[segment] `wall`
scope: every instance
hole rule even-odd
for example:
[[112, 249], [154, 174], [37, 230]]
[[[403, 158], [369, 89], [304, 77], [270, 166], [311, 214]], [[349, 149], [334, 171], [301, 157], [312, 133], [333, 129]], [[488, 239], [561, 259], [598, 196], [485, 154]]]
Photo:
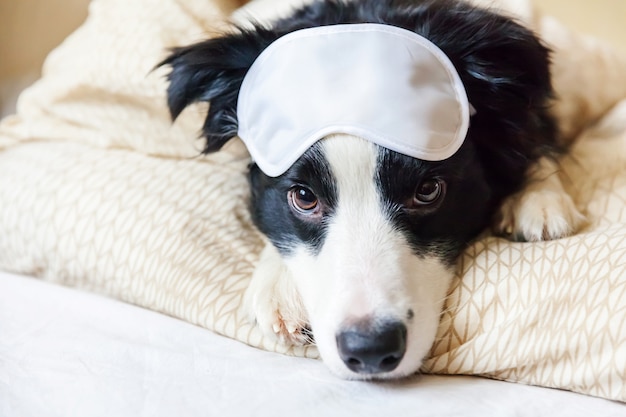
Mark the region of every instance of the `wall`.
[[[46, 54], [57, 45], [78, 26], [86, 17], [89, 0], [0, 0], [0, 116], [12, 110], [12, 103], [19, 89], [36, 79]], [[556, 16], [570, 27], [604, 38], [626, 54], [626, 0], [535, 0], [535, 4], [544, 12]]]
[[37, 72], [42, 65], [45, 55], [77, 27], [81, 24], [87, 14], [88, 0], [0, 0], [0, 80], [32, 72]]
[[617, 49], [626, 54], [626, 0], [535, 0], [534, 2], [542, 12], [556, 17], [569, 27], [584, 33], [596, 36], [609, 42]]

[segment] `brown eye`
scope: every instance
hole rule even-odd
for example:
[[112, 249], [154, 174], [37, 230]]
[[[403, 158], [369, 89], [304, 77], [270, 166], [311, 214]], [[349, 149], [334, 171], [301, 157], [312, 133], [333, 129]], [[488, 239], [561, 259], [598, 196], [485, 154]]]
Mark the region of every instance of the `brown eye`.
[[308, 188], [300, 186], [296, 186], [289, 191], [289, 198], [291, 205], [298, 213], [306, 215], [315, 214], [317, 211], [319, 204], [317, 196], [310, 190]]
[[412, 204], [413, 207], [431, 205], [439, 201], [445, 193], [445, 183], [439, 179], [431, 178], [420, 183], [416, 189]]

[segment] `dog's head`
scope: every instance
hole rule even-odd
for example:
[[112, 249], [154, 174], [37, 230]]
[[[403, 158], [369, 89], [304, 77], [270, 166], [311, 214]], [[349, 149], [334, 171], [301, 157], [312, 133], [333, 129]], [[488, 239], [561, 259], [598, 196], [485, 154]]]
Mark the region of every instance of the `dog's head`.
[[358, 0], [352, 1], [324, 0], [305, 7], [268, 28], [259, 26], [175, 50], [164, 63], [170, 65], [169, 106], [174, 117], [194, 101], [209, 101], [210, 105], [203, 130], [207, 152], [217, 151], [238, 132], [237, 99], [244, 76], [259, 54], [279, 37], [297, 30], [317, 26], [351, 23], [381, 23], [408, 29], [430, 40], [448, 56], [460, 76], [476, 113], [472, 118], [466, 140], [458, 152], [444, 161], [430, 162], [408, 157], [354, 136], [332, 134], [310, 147], [285, 173], [277, 177], [266, 176], [254, 163], [250, 168], [251, 206], [254, 222], [279, 250], [302, 298], [323, 359], [335, 372], [348, 377], [394, 377], [416, 372], [434, 339], [441, 310], [459, 252], [486, 226], [501, 198], [519, 189], [529, 164], [554, 148], [555, 127], [546, 109], [551, 93], [548, 51], [530, 31], [506, 17], [453, 0]]

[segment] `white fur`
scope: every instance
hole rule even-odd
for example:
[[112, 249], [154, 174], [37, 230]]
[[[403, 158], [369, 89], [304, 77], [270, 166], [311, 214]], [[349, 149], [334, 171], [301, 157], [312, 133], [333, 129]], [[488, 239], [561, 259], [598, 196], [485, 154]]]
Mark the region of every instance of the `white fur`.
[[280, 255], [273, 245], [267, 244], [261, 255], [250, 284], [245, 293], [243, 303], [247, 310], [249, 318], [258, 325], [265, 335], [273, 338], [282, 343], [288, 344], [301, 345], [309, 341], [307, 336], [301, 331], [308, 322], [307, 315], [302, 304], [299, 294], [294, 285], [290, 272], [286, 267]]
[[[420, 257], [413, 253], [405, 237], [396, 229], [386, 214], [376, 182], [377, 146], [362, 139], [346, 135], [336, 135], [323, 140], [322, 149], [337, 182], [338, 202], [329, 224], [321, 251], [316, 254], [311, 252], [308, 245], [297, 246], [291, 255], [283, 259], [271, 245], [265, 249], [245, 298], [247, 308], [265, 334], [277, 337], [282, 342], [300, 344], [307, 342], [307, 336], [301, 331], [305, 323], [310, 323], [322, 358], [332, 371], [345, 378], [361, 379], [369, 376], [351, 372], [340, 358], [335, 337], [345, 324], [373, 318], [402, 320], [407, 328], [407, 351], [397, 368], [376, 378], [395, 378], [416, 372], [434, 340], [443, 303], [454, 272], [435, 257]], [[573, 232], [584, 221], [556, 174], [557, 166], [544, 157], [528, 172], [529, 182], [525, 189], [507, 199], [501, 207], [499, 221], [494, 225], [497, 231], [532, 241], [557, 238]], [[413, 311], [413, 319], [406, 317], [409, 310]]]
[[505, 199], [499, 210], [499, 216], [496, 216], [495, 231], [499, 234], [513, 237], [515, 239], [527, 241], [536, 241], [556, 239], [570, 235], [582, 225], [585, 219], [583, 215], [579, 212], [570, 196], [564, 188], [558, 175], [558, 165], [547, 158], [541, 158], [531, 169], [527, 175], [527, 185], [523, 190]]
[[[274, 256], [273, 266], [261, 265], [245, 298], [252, 300], [252, 313], [261, 327], [267, 334], [277, 328], [281, 336], [290, 340], [289, 333], [279, 331], [289, 327], [289, 323], [299, 323], [304, 318], [290, 316], [302, 314], [302, 308], [292, 308], [276, 313], [283, 306], [293, 306], [293, 302], [279, 298], [293, 295], [291, 279], [300, 295], [322, 357], [332, 371], [345, 378], [366, 378], [349, 370], [339, 357], [335, 336], [344, 323], [367, 317], [393, 318], [403, 321], [407, 327], [407, 352], [398, 367], [391, 372], [376, 376], [380, 378], [400, 377], [417, 371], [434, 340], [442, 306], [453, 272], [436, 258], [420, 257], [414, 254], [405, 238], [385, 216], [375, 179], [377, 151], [374, 145], [362, 139], [344, 135], [336, 135], [323, 140], [323, 150], [337, 181], [338, 203], [330, 224], [320, 253], [314, 255], [303, 245], [284, 261], [288, 271], [281, 271]], [[415, 315], [411, 320], [406, 317], [410, 308]]]

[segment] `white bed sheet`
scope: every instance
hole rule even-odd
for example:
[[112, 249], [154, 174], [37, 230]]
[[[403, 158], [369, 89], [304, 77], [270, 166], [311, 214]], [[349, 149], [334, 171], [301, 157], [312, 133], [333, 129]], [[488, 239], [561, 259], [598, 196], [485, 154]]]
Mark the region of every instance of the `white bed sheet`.
[[626, 405], [567, 392], [471, 377], [422, 376], [396, 383], [371, 383], [339, 380], [329, 373], [320, 361], [288, 357], [255, 349], [179, 320], [103, 297], [49, 284], [35, 279], [0, 273], [0, 417], [91, 416], [302, 416], [479, 416], [548, 416], [553, 417], [626, 416]]

